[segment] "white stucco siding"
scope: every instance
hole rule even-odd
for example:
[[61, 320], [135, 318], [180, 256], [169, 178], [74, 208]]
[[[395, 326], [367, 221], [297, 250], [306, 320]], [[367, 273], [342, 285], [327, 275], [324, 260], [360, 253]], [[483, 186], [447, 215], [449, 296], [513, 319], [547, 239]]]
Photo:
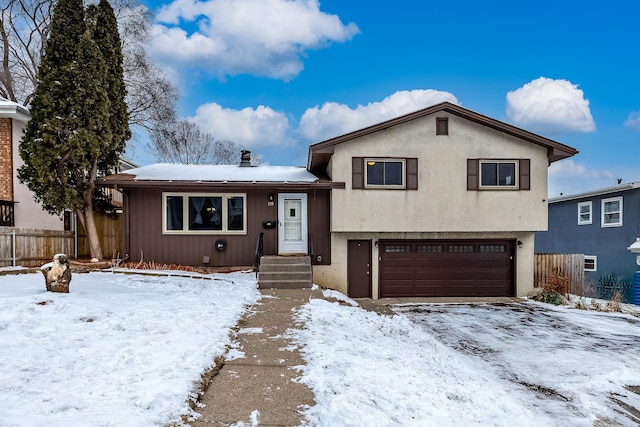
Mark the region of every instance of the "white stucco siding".
[[[547, 226], [547, 152], [544, 148], [458, 117], [440, 112], [437, 117], [449, 116], [449, 135], [435, 135], [435, 115], [425, 117], [337, 145], [332, 158], [332, 180], [346, 182], [345, 190], [332, 190], [332, 232], [472, 232], [525, 231], [545, 230]], [[351, 189], [352, 157], [418, 158], [418, 190], [391, 190]], [[530, 159], [531, 190], [525, 191], [511, 190], [467, 191], [467, 159]]]
[[23, 134], [24, 127], [24, 123], [17, 120], [13, 120], [13, 143], [14, 189], [14, 201], [19, 202], [14, 205], [15, 221], [15, 227], [21, 228], [55, 230], [64, 230], [64, 224], [61, 218], [57, 216], [48, 214], [39, 204], [34, 201], [32, 192], [23, 184], [17, 179], [17, 169], [24, 164], [18, 150], [19, 144]]

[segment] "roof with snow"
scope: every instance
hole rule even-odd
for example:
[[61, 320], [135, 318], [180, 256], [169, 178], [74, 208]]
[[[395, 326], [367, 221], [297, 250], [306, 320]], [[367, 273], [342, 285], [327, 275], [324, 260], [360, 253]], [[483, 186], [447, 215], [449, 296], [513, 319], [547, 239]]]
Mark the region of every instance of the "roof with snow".
[[303, 167], [285, 166], [263, 166], [241, 167], [234, 165], [191, 165], [159, 163], [128, 170], [122, 173], [101, 178], [101, 183], [105, 184], [128, 185], [141, 183], [188, 183], [192, 184], [201, 183], [247, 183], [314, 183], [320, 180]]
[[27, 122], [30, 118], [30, 114], [28, 108], [0, 96], [0, 118], [12, 118], [23, 122]]

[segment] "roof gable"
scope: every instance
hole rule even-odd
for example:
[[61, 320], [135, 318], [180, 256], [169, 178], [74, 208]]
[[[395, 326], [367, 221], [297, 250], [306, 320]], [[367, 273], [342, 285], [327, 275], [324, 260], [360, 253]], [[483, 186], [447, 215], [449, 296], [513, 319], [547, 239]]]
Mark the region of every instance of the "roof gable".
[[311, 145], [309, 149], [307, 169], [316, 173], [321, 171], [325, 168], [333, 154], [335, 146], [352, 140], [439, 112], [446, 112], [526, 141], [546, 148], [549, 163], [573, 156], [578, 153], [576, 149], [555, 141], [480, 114], [448, 102], [444, 102], [439, 104], [352, 132]]

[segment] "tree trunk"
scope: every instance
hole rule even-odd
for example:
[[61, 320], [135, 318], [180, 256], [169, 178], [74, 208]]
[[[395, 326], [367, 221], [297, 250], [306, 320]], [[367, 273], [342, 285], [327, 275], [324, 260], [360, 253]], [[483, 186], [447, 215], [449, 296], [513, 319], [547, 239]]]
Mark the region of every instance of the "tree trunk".
[[103, 256], [100, 242], [95, 222], [94, 215], [92, 208], [89, 207], [82, 211], [80, 209], [76, 212], [81, 223], [85, 231], [89, 244], [90, 256], [99, 260], [103, 260]]

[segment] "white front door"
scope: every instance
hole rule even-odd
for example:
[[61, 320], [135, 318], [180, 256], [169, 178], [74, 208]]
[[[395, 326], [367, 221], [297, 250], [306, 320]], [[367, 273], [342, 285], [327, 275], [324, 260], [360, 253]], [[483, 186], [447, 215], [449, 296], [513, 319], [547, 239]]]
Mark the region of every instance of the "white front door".
[[283, 193], [278, 195], [278, 220], [279, 224], [278, 235], [278, 254], [307, 254], [308, 248], [307, 200], [307, 195], [302, 193]]

